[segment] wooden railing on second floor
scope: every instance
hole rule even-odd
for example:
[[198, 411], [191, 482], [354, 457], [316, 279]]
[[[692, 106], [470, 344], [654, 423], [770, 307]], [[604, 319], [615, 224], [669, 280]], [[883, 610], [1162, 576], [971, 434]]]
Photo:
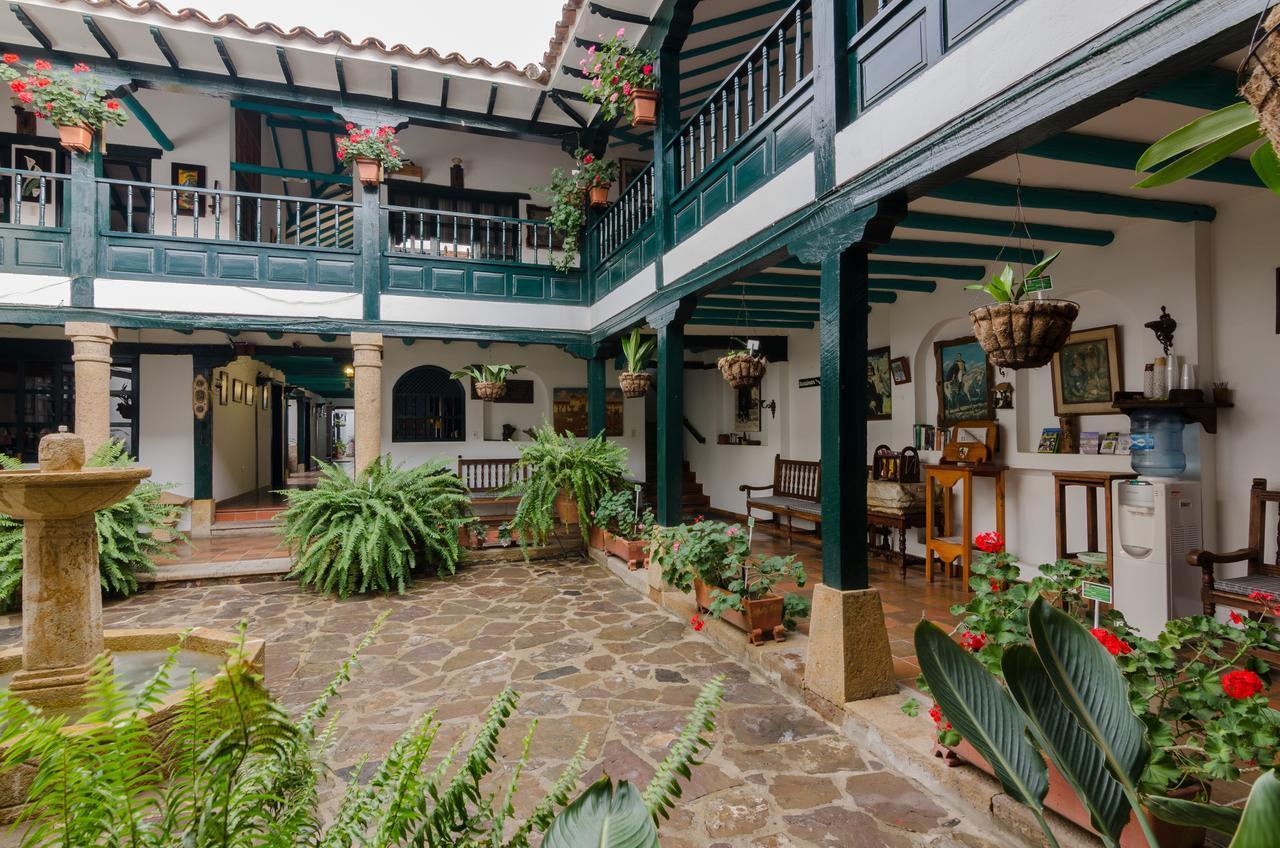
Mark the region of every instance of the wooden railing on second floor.
[[58, 228], [66, 226], [65, 191], [69, 178], [68, 174], [7, 168], [0, 168], [0, 222], [18, 226]]
[[653, 166], [651, 162], [622, 189], [618, 197], [602, 214], [588, 234], [596, 263], [603, 262], [644, 227], [652, 217], [655, 202]]
[[399, 254], [444, 259], [549, 265], [560, 242], [547, 221], [389, 205], [381, 207], [387, 216], [388, 251]]

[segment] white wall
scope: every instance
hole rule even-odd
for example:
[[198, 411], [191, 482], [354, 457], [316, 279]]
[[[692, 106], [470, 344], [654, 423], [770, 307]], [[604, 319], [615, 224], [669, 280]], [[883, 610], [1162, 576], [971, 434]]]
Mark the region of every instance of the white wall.
[[[528, 437], [520, 431], [552, 420], [552, 393], [555, 388], [586, 388], [586, 363], [554, 347], [495, 343], [485, 350], [472, 343], [451, 343], [419, 340], [407, 347], [398, 339], [387, 338], [382, 375], [382, 448], [397, 462], [414, 465], [436, 456], [455, 466], [456, 458], [517, 457], [520, 442], [528, 442]], [[534, 380], [534, 404], [487, 403], [469, 398], [469, 380], [463, 380], [467, 386], [466, 419], [467, 438], [465, 442], [392, 442], [392, 400], [395, 383], [406, 372], [421, 365], [434, 365], [449, 371], [477, 363], [504, 363], [526, 365], [514, 378]], [[631, 473], [639, 477], [644, 475], [644, 399], [624, 400], [624, 437], [614, 440], [628, 449]], [[503, 423], [512, 423], [518, 430], [515, 443], [499, 441]], [[608, 388], [617, 388], [616, 374], [610, 361], [605, 375]]]
[[[214, 390], [213, 498], [219, 501], [261, 488], [271, 485], [271, 418], [274, 411], [262, 409], [257, 387], [253, 405], [232, 402], [229, 385], [227, 406], [220, 405]], [[258, 374], [282, 376], [265, 365], [246, 357], [240, 357], [215, 372], [215, 385], [220, 373], [228, 380], [237, 379], [249, 386], [255, 386]]]
[[144, 355], [140, 357], [139, 406], [139, 464], [152, 468], [152, 479], [158, 482], [172, 484], [171, 491], [189, 497], [194, 496], [194, 467], [193, 422], [191, 410], [191, 388], [193, 376], [192, 356], [186, 355]]

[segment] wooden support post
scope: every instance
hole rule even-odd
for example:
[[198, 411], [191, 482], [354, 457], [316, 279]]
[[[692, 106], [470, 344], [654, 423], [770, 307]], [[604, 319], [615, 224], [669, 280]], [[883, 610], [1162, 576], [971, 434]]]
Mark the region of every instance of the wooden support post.
[[[654, 189], [653, 220], [658, 242], [655, 266], [658, 287], [663, 285], [663, 256], [674, 244], [674, 215], [671, 210], [671, 202], [679, 188], [677, 182], [678, 166], [671, 142], [675, 139], [681, 125], [680, 108], [680, 54], [692, 23], [694, 2], [684, 1], [671, 4], [671, 19], [658, 52], [657, 74], [663, 93], [659, 101], [653, 133], [653, 183]], [[660, 27], [664, 21], [655, 21]]]
[[819, 196], [836, 185], [834, 136], [849, 120], [850, 89], [848, 67], [848, 42], [856, 23], [851, 24], [848, 0], [812, 0], [812, 29], [814, 84], [814, 140], [816, 192]]
[[693, 304], [692, 300], [686, 304], [678, 301], [649, 316], [647, 321], [657, 332], [657, 420], [656, 424], [657, 446], [657, 522], [667, 526], [679, 524], [683, 519], [682, 493], [684, 456], [683, 452], [684, 326], [690, 316]]
[[593, 437], [604, 432], [606, 427], [606, 357], [598, 352], [593, 356], [587, 359], [588, 421], [588, 436]]
[[380, 320], [381, 277], [383, 238], [386, 227], [380, 203], [381, 186], [370, 188], [360, 185], [358, 189], [361, 205], [359, 211], [359, 243], [361, 252], [360, 261], [363, 301], [363, 317], [367, 320]]
[[69, 268], [71, 283], [71, 305], [75, 307], [94, 307], [94, 282], [97, 266], [98, 196], [100, 191], [96, 180], [102, 175], [102, 158], [95, 135], [95, 147], [88, 154], [70, 153], [70, 177], [68, 185]]
[[[211, 402], [217, 391], [215, 384], [215, 368], [224, 362], [226, 358], [215, 358], [197, 355], [193, 359], [193, 384], [202, 377], [209, 393], [210, 402], [204, 417], [199, 417], [193, 412], [193, 501], [191, 509], [191, 536], [195, 538], [209, 537], [214, 520], [215, 504], [213, 490], [213, 446], [215, 405]], [[222, 379], [231, 379], [224, 374]]]

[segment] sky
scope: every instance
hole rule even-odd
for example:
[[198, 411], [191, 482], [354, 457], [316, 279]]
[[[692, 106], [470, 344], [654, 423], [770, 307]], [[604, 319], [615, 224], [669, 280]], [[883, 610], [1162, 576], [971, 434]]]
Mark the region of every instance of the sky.
[[494, 61], [509, 60], [522, 67], [530, 63], [540, 64], [564, 0], [396, 0], [361, 0], [353, 5], [323, 0], [189, 0], [169, 4], [172, 9], [191, 4], [212, 17], [222, 14], [236, 14], [252, 25], [268, 20], [285, 28], [303, 25], [321, 34], [330, 29], [342, 30], [356, 40], [373, 36], [391, 45], [402, 43], [415, 50], [430, 46], [444, 54], [457, 51], [469, 59], [483, 57]]

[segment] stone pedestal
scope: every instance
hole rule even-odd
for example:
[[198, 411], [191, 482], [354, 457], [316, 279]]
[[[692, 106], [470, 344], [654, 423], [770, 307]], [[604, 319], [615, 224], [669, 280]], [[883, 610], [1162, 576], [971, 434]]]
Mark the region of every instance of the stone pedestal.
[[841, 710], [845, 702], [892, 694], [897, 691], [894, 679], [892, 658], [879, 593], [873, 589], [840, 591], [819, 583], [814, 589], [804, 684], [807, 694], [821, 699]]
[[63, 519], [25, 519], [23, 541], [23, 644], [22, 669], [12, 678], [11, 689], [38, 706], [61, 706], [78, 704], [84, 695], [93, 659], [103, 651], [102, 607], [98, 571], [97, 537], [94, 512]]
[[190, 511], [190, 530], [188, 534], [191, 538], [211, 538], [212, 527], [215, 521], [216, 503], [213, 499], [196, 499], [191, 502]]
[[381, 402], [382, 390], [381, 381], [383, 337], [380, 333], [355, 332], [350, 335], [353, 350], [354, 382], [354, 407], [355, 423], [354, 466], [357, 475], [381, 455]]
[[115, 331], [106, 323], [86, 322], [68, 322], [65, 326], [65, 335], [72, 340], [75, 381], [75, 419], [74, 432], [83, 439], [87, 453], [91, 455], [110, 438], [110, 411], [111, 347], [115, 340]]

